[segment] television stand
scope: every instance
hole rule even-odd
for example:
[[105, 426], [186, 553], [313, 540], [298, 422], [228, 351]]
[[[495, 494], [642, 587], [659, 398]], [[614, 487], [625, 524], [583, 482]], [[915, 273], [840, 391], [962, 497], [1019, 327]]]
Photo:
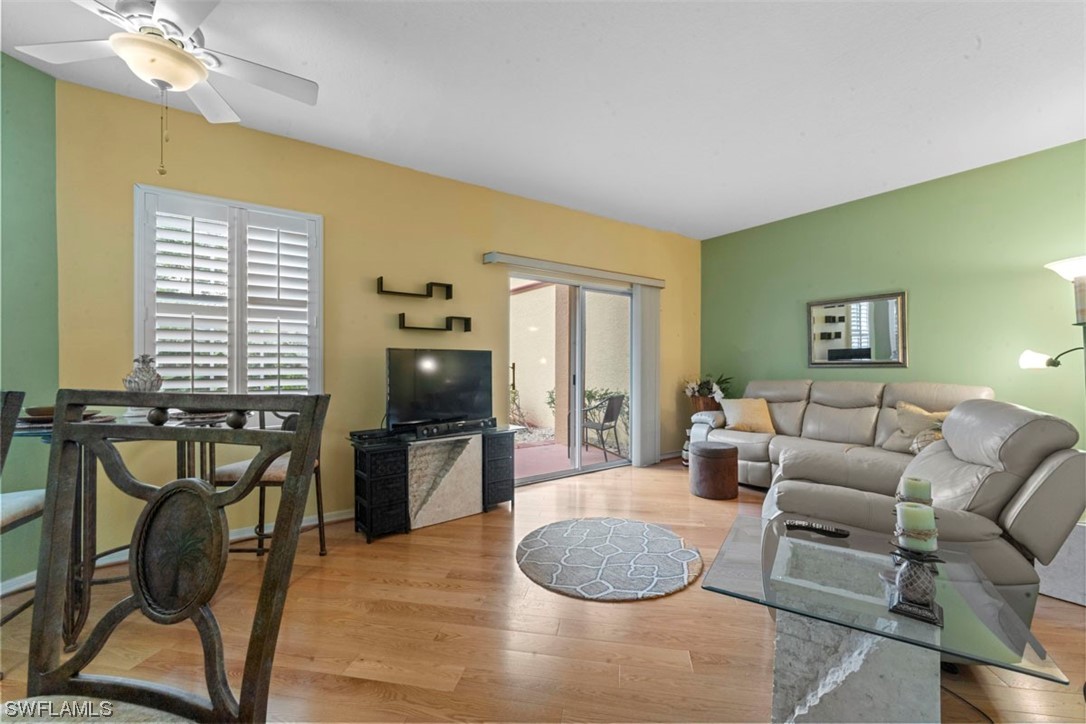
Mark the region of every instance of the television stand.
[[[514, 458], [516, 429], [488, 427], [430, 439], [419, 439], [414, 432], [393, 433], [383, 430], [362, 430], [351, 432], [349, 438], [355, 454], [355, 530], [366, 535], [367, 542], [384, 535], [411, 532], [413, 516], [411, 509], [412, 488], [422, 486], [432, 492], [444, 481], [421, 466], [418, 446], [447, 444], [464, 448], [457, 459], [461, 466], [458, 474], [460, 481], [468, 470], [478, 470], [479, 487], [472, 490], [471, 499], [462, 501], [469, 506], [479, 505], [482, 513], [505, 501], [514, 506]], [[467, 441], [463, 446], [456, 445], [458, 440]], [[471, 444], [476, 438], [481, 438], [478, 445]], [[481, 497], [474, 498], [477, 489]]]

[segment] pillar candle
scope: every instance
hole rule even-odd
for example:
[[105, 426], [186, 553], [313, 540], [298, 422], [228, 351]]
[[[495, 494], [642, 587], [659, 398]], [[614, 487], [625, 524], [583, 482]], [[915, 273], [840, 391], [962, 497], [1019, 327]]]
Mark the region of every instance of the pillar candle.
[[[896, 503], [897, 526], [903, 531], [908, 531], [899, 535], [898, 543], [901, 547], [922, 552], [932, 552], [937, 550], [937, 539], [934, 534], [936, 530], [934, 512], [930, 506], [907, 502]], [[930, 530], [933, 535], [921, 537], [910, 535], [906, 532], [925, 532]]]
[[930, 503], [932, 499], [930, 481], [918, 478], [908, 477], [901, 480], [901, 494], [906, 498], [913, 500], [927, 501]]

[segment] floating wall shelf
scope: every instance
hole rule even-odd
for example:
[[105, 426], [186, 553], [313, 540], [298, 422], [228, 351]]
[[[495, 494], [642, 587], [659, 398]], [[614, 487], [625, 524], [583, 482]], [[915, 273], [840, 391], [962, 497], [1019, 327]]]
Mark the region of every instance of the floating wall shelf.
[[454, 325], [454, 321], [458, 320], [462, 322], [462, 332], [470, 332], [472, 328], [471, 318], [459, 316], [445, 316], [445, 327], [424, 327], [408, 325], [406, 321], [406, 313], [399, 313], [399, 329], [433, 331], [453, 331]]
[[377, 293], [384, 294], [422, 298], [434, 298], [434, 287], [443, 287], [445, 290], [445, 299], [450, 301], [453, 297], [453, 286], [451, 283], [437, 282], [427, 282], [425, 292], [409, 292], [389, 290], [384, 288], [383, 276], [377, 277]]

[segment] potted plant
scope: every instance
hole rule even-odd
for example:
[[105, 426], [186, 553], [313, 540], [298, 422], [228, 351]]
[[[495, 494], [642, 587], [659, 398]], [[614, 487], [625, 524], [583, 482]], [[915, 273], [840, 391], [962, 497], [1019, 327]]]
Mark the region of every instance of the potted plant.
[[692, 406], [695, 412], [709, 410], [720, 410], [721, 406], [718, 400], [727, 397], [729, 389], [729, 384], [733, 378], [722, 375], [715, 377], [711, 375], [704, 375], [700, 378], [689, 380], [684, 383], [684, 392], [691, 401]]

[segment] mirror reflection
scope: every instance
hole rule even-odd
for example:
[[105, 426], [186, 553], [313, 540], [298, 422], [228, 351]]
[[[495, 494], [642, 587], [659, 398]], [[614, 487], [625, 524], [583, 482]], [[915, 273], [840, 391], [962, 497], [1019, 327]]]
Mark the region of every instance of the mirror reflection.
[[808, 332], [809, 366], [907, 366], [905, 326], [905, 292], [808, 303]]

